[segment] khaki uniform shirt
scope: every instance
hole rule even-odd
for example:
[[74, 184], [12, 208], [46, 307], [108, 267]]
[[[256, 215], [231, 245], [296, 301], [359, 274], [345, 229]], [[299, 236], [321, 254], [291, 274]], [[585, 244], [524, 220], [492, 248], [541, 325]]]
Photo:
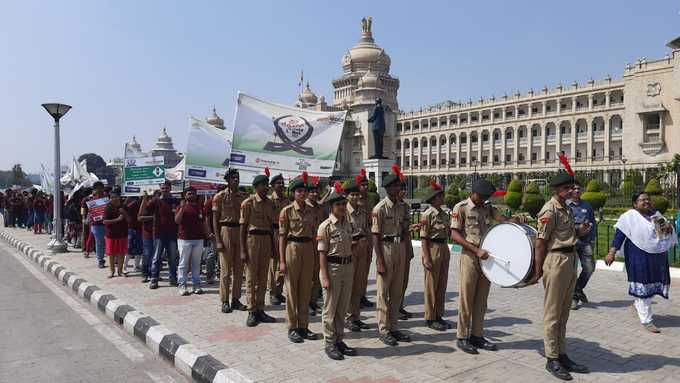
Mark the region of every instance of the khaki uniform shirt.
[[[275, 216], [278, 220], [280, 213], [283, 208], [291, 203], [291, 201], [286, 197], [282, 194], [282, 195], [277, 194], [274, 190], [271, 195], [270, 198], [272, 201], [274, 205], [274, 210]], [[277, 226], [279, 222], [275, 222], [275, 226]]]
[[329, 218], [322, 222], [318, 229], [317, 237], [318, 247], [318, 251], [326, 251], [328, 256], [347, 257], [352, 257], [352, 236], [353, 228], [351, 222], [347, 219], [340, 220], [332, 214]]
[[324, 210], [321, 204], [317, 203], [311, 202], [308, 200], [304, 201], [306, 202], [307, 209], [311, 209], [314, 213], [315, 218], [316, 220], [315, 227], [318, 227], [326, 218]]
[[217, 193], [212, 200], [212, 209], [214, 217], [221, 223], [239, 223], [240, 215], [240, 209], [242, 202], [249, 197], [247, 193], [238, 191], [233, 192], [228, 188]]
[[547, 240], [547, 252], [564, 247], [574, 246], [578, 240], [575, 228], [574, 217], [571, 208], [566, 205], [559, 202], [556, 197], [552, 197], [549, 201], [546, 202], [540, 211], [537, 216], [538, 222], [538, 229], [537, 238]]
[[501, 217], [501, 213], [492, 204], [488, 202], [481, 206], [476, 206], [469, 197], [455, 205], [451, 214], [451, 229], [455, 229], [461, 232], [465, 240], [479, 247], [482, 237], [491, 225], [493, 220], [500, 221]]
[[315, 238], [316, 230], [318, 226], [316, 221], [317, 217], [317, 213], [312, 209], [305, 206], [304, 211], [302, 206], [296, 201], [293, 202], [282, 209], [279, 218], [279, 234], [285, 236], [290, 236], [310, 238]]
[[400, 236], [405, 238], [408, 229], [408, 225], [405, 225], [404, 219], [407, 214], [406, 210], [406, 205], [399, 202], [393, 203], [387, 196], [373, 208], [372, 215], [372, 221], [371, 232], [375, 234], [380, 234], [383, 236]]
[[420, 224], [421, 224], [420, 233], [421, 238], [434, 239], [441, 239], [448, 240], [450, 233], [450, 222], [448, 214], [441, 209], [431, 206], [422, 214]]
[[240, 224], [248, 224], [247, 230], [267, 230], [271, 231], [275, 221], [274, 208], [273, 202], [267, 198], [261, 198], [257, 193], [242, 202], [241, 207]]
[[353, 227], [353, 236], [368, 238], [370, 234], [370, 230], [369, 223], [368, 214], [363, 207], [357, 204], [357, 208], [352, 207], [352, 206], [349, 202], [347, 205], [347, 215], [349, 220]]

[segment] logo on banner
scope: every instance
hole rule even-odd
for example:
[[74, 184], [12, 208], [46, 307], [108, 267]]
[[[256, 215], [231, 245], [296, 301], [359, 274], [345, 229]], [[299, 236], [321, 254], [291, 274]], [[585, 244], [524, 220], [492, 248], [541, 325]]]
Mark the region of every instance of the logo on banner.
[[276, 136], [280, 138], [282, 142], [269, 142], [264, 146], [264, 150], [278, 152], [292, 150], [300, 154], [312, 156], [314, 153], [313, 148], [301, 146], [312, 136], [313, 128], [305, 118], [299, 116], [285, 115], [277, 118], [273, 121]]

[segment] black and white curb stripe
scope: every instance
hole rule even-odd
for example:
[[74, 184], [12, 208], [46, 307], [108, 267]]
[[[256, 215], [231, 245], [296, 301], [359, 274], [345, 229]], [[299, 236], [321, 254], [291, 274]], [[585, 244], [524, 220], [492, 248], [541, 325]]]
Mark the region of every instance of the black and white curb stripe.
[[144, 342], [149, 349], [171, 363], [180, 371], [187, 376], [191, 377], [195, 382], [210, 383], [253, 382], [236, 371], [229, 368], [209, 354], [199, 349], [149, 316], [124, 302], [68, 270], [53, 259], [28, 244], [13, 237], [5, 231], [0, 230], [0, 238], [19, 250], [27, 257], [66, 286], [81, 298], [95, 307], [109, 318], [124, 328], [126, 332]]

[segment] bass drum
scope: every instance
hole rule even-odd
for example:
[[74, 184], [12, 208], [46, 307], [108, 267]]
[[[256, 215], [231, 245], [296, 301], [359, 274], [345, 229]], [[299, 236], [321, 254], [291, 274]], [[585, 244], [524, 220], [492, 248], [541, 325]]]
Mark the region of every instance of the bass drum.
[[534, 262], [534, 244], [537, 230], [527, 224], [501, 223], [490, 228], [484, 236], [480, 247], [489, 252], [490, 256], [486, 259], [481, 261], [481, 268], [486, 277], [493, 283], [502, 287], [524, 287], [531, 276]]

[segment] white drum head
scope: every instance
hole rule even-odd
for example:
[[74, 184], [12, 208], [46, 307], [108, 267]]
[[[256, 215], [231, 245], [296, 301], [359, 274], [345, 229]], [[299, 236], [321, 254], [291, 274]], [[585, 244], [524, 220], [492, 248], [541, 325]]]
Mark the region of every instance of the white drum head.
[[482, 241], [481, 248], [485, 249], [492, 255], [485, 260], [481, 260], [481, 268], [486, 277], [492, 282], [502, 287], [512, 287], [518, 285], [528, 274], [532, 268], [533, 260], [533, 244], [528, 235], [534, 235], [535, 231], [530, 226], [507, 223], [502, 223], [494, 226], [487, 232]]

